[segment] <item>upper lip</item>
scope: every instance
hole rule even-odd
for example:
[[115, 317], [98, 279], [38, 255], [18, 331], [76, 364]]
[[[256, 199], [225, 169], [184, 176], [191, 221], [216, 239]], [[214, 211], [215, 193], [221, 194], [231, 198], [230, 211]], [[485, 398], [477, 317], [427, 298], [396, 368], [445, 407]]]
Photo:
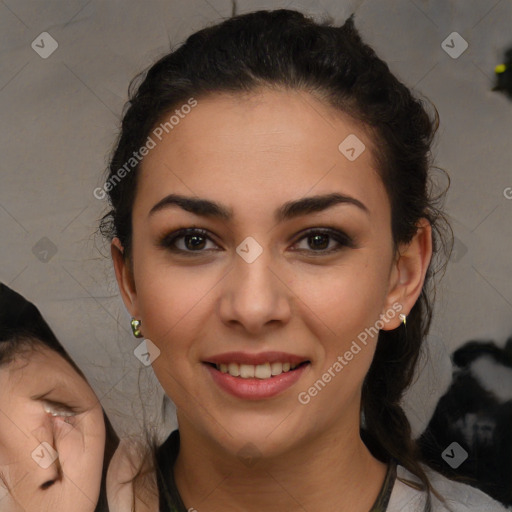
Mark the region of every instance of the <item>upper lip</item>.
[[267, 362], [272, 363], [279, 362], [283, 363], [288, 362], [292, 364], [299, 364], [308, 360], [309, 358], [284, 352], [270, 351], [265, 352], [256, 353], [240, 352], [229, 352], [216, 355], [208, 358], [203, 362], [215, 364], [225, 364], [234, 363], [254, 365], [263, 364]]

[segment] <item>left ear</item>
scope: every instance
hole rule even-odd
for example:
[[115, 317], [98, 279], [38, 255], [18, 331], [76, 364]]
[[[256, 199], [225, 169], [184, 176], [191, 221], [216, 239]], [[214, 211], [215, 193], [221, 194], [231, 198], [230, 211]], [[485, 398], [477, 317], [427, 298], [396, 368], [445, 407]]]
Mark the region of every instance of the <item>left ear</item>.
[[[399, 246], [390, 276], [388, 293], [386, 297], [385, 310], [392, 309], [397, 311], [396, 307], [397, 303], [403, 307], [399, 312], [408, 315], [421, 294], [426, 274], [432, 255], [432, 227], [427, 219], [423, 218], [418, 222], [416, 234], [410, 242]], [[383, 330], [391, 330], [397, 328], [402, 322], [397, 314], [393, 319], [387, 322]]]

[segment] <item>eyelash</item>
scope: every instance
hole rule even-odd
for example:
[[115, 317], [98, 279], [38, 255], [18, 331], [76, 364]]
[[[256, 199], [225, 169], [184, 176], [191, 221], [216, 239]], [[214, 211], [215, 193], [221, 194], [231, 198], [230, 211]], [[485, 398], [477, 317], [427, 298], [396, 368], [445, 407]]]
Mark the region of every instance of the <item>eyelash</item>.
[[[302, 233], [302, 236], [296, 240], [295, 245], [304, 239], [318, 234], [328, 236], [339, 244], [338, 248], [326, 250], [300, 249], [296, 251], [302, 252], [306, 251], [312, 253], [316, 256], [328, 255], [339, 251], [344, 247], [355, 248], [354, 240], [341, 231], [333, 228], [312, 228]], [[181, 228], [163, 237], [160, 241], [158, 245], [175, 253], [179, 253], [188, 256], [194, 256], [205, 252], [209, 250], [196, 250], [198, 251], [178, 249], [175, 245], [176, 241], [187, 236], [199, 236], [207, 239], [215, 243], [208, 235], [206, 230], [199, 228]]]
[[71, 424], [75, 421], [75, 417], [79, 414], [78, 410], [75, 408], [62, 403], [48, 400], [44, 400], [43, 405], [44, 411], [53, 418], [58, 418], [67, 423]]

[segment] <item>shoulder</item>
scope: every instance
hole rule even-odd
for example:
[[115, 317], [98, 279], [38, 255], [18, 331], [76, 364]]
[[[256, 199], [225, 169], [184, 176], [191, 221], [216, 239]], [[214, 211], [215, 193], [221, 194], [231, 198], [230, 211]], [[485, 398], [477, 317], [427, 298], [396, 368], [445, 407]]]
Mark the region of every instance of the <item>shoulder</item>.
[[[432, 507], [431, 512], [469, 512], [473, 511], [486, 512], [507, 512], [506, 508], [478, 489], [462, 483], [453, 481], [425, 466], [427, 474], [434, 489], [444, 498], [445, 502], [441, 502], [433, 494], [431, 499]], [[388, 512], [422, 512], [426, 509], [426, 492], [418, 490], [407, 482], [417, 483], [418, 479], [402, 466], [398, 465], [396, 481], [392, 491], [388, 507]]]

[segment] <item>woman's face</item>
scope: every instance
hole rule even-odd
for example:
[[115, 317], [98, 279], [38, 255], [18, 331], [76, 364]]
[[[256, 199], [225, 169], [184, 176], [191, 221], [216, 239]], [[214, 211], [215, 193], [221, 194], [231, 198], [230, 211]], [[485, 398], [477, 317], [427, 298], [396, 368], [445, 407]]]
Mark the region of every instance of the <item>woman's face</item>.
[[[411, 281], [414, 273], [396, 260], [392, 242], [390, 203], [372, 158], [373, 144], [361, 125], [333, 111], [306, 93], [265, 90], [248, 96], [215, 95], [204, 99], [167, 134], [143, 160], [133, 212], [132, 274], [113, 244], [113, 255], [125, 302], [132, 315], [142, 321], [142, 334], [161, 350], [152, 367], [165, 390], [177, 406], [180, 428], [187, 426], [236, 453], [251, 442], [262, 455], [283, 454], [305, 440], [342, 424], [358, 429], [361, 386], [372, 359], [376, 341], [374, 328], [363, 343], [365, 328], [371, 328], [386, 314], [385, 330], [399, 326], [398, 311], [409, 312], [422, 287]], [[196, 228], [205, 232], [172, 238], [180, 228]], [[289, 372], [286, 363], [302, 364]], [[171, 195], [188, 198], [173, 201]]]
[[38, 512], [44, 510], [84, 512], [91, 512], [95, 510], [99, 495], [105, 443], [105, 428], [102, 409], [92, 389], [67, 361], [54, 351], [40, 345], [35, 350], [29, 349], [10, 363], [0, 367], [0, 471], [9, 489], [0, 483], [0, 509], [4, 512]]

